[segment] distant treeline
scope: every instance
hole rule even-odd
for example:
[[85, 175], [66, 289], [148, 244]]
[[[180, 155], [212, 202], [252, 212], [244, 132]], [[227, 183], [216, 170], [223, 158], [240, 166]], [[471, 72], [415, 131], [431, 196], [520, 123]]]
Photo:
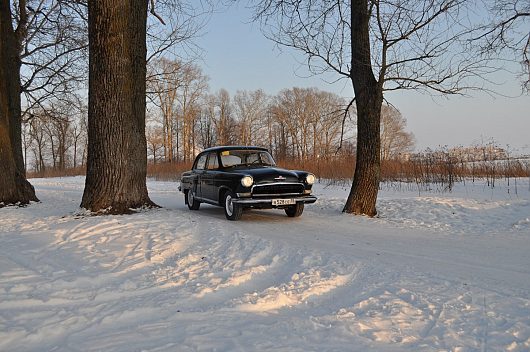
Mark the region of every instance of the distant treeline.
[[[148, 101], [146, 126], [147, 158], [152, 163], [168, 163], [172, 165], [191, 162], [199, 151], [215, 145], [256, 145], [268, 148], [277, 160], [306, 160], [327, 159], [329, 155], [354, 155], [356, 114], [355, 109], [350, 107], [346, 113], [348, 101], [338, 95], [315, 88], [287, 88], [274, 95], [269, 95], [260, 89], [252, 91], [241, 90], [232, 95], [223, 89], [213, 93], [209, 90], [207, 78], [198, 66], [176, 60], [161, 59], [152, 61], [148, 67], [147, 90]], [[87, 155], [87, 108], [84, 101], [59, 101], [51, 105], [33, 109], [30, 118], [24, 120], [22, 127], [23, 152], [27, 171], [33, 174], [60, 174], [72, 169], [82, 170], [85, 166]], [[406, 130], [406, 120], [395, 107], [383, 105], [381, 112], [381, 158], [386, 160], [395, 158], [414, 150], [414, 136]]]
[[[420, 153], [403, 155], [393, 159], [382, 161], [381, 173], [382, 181], [387, 181], [398, 187], [413, 186], [418, 189], [430, 189], [435, 186], [440, 190], [451, 190], [454, 184], [460, 182], [472, 182], [478, 179], [486, 180], [488, 186], [495, 187], [496, 181], [500, 179], [512, 179], [524, 177], [530, 177], [530, 156], [512, 156], [506, 155], [501, 159], [498, 154], [485, 154], [485, 158], [471, 160], [473, 156], [441, 148], [435, 151], [428, 150]], [[277, 164], [285, 168], [307, 170], [314, 173], [321, 182], [349, 185], [353, 177], [355, 160], [354, 154], [348, 155], [343, 153], [302, 159], [294, 158], [283, 158], [277, 159]], [[149, 162], [148, 167], [148, 177], [159, 180], [178, 181], [182, 172], [191, 169], [192, 161], [184, 162]], [[83, 166], [60, 171], [51, 169], [44, 173], [30, 173], [30, 177], [45, 177], [83, 175], [84, 171]]]

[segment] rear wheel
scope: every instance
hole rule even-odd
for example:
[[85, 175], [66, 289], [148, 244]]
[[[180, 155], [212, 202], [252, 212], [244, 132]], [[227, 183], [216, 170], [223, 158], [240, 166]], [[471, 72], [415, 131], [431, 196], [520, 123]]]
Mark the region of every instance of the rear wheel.
[[187, 200], [187, 204], [189, 209], [192, 210], [198, 210], [200, 206], [200, 203], [195, 197], [193, 190], [189, 189], [186, 194]]
[[227, 191], [224, 195], [224, 203], [223, 201], [225, 215], [228, 220], [235, 221], [239, 220], [241, 218], [243, 211], [243, 207], [240, 205], [233, 202], [234, 196], [234, 195], [231, 191]]
[[285, 212], [288, 217], [298, 217], [302, 215], [304, 208], [304, 203], [298, 202], [296, 204], [285, 208]]

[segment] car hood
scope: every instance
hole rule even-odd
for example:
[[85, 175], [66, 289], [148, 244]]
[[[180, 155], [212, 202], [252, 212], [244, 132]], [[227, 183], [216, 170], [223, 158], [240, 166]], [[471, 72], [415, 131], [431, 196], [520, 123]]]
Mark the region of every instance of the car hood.
[[244, 173], [252, 176], [255, 184], [261, 183], [278, 182], [300, 182], [299, 178], [296, 172], [291, 171], [280, 168], [274, 167], [266, 167], [262, 168], [251, 168], [244, 171]]

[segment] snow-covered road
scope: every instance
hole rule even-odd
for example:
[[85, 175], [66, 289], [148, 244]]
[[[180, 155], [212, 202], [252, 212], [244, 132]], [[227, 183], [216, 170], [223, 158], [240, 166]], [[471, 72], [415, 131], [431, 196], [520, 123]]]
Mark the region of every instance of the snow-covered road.
[[530, 193], [527, 180], [518, 180], [518, 189], [500, 184], [493, 190], [480, 183], [461, 185], [452, 193], [398, 191], [390, 184], [382, 190], [378, 206], [381, 218], [354, 217], [340, 213], [347, 191], [345, 187], [316, 185], [317, 203], [307, 207], [302, 218], [290, 219], [280, 211], [250, 211], [238, 223], [225, 220], [222, 208], [203, 205], [198, 212], [188, 211], [175, 183], [150, 181], [148, 185], [152, 199], [164, 208], [133, 215], [97, 217], [85, 216], [78, 211], [84, 178], [32, 179], [41, 202], [25, 208], [0, 208], [0, 351], [419, 351], [530, 351]]

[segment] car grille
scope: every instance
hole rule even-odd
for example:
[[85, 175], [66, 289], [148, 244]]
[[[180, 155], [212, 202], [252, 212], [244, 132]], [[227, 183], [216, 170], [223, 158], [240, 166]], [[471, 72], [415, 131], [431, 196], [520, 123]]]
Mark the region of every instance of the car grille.
[[252, 188], [252, 192], [253, 196], [272, 196], [293, 195], [302, 194], [305, 188], [303, 184], [299, 183], [274, 183], [270, 184], [266, 184], [256, 185]]

